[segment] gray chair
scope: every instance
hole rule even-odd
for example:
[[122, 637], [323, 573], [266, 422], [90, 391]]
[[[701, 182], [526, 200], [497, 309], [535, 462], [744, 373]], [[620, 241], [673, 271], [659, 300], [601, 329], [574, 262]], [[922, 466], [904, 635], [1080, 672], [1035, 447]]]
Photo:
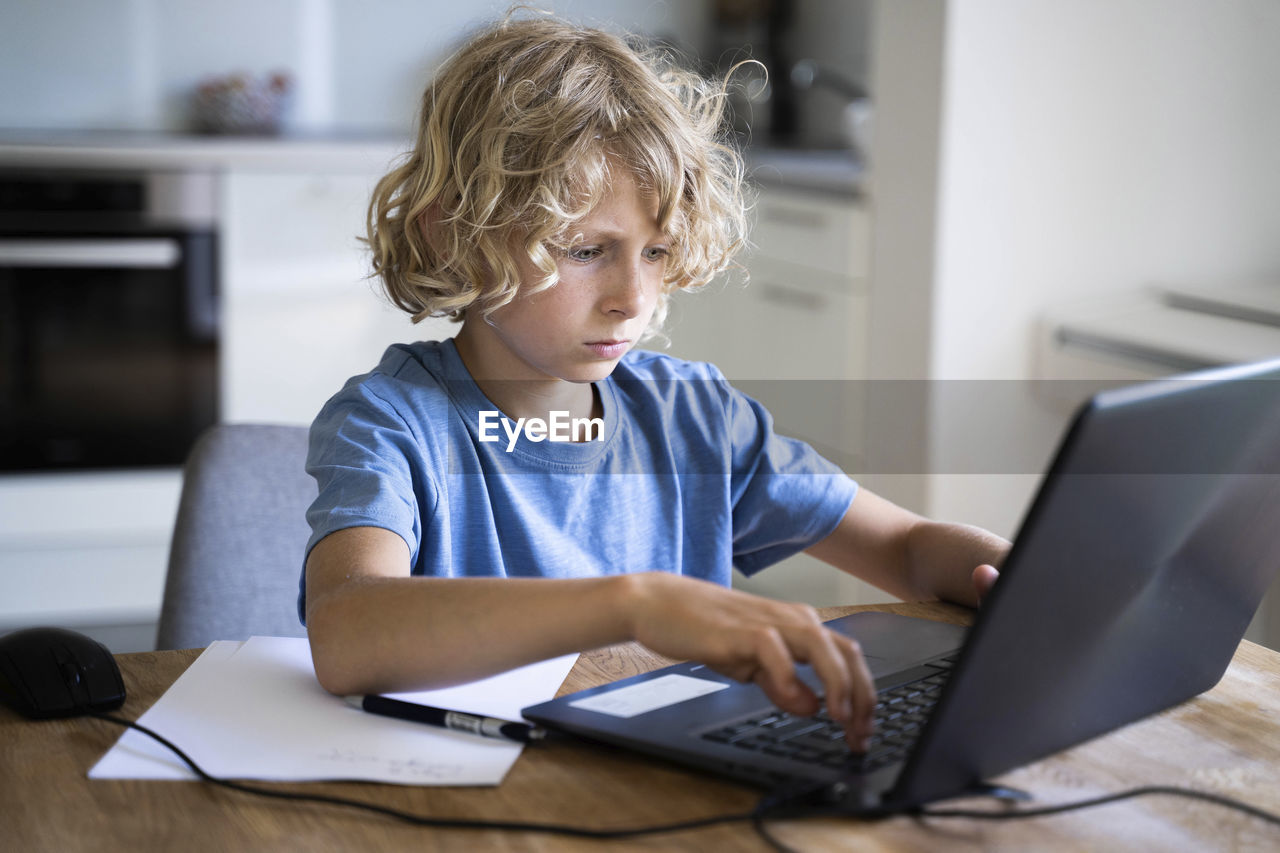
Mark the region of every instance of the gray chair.
[[304, 549], [310, 532], [304, 514], [318, 492], [314, 481], [304, 470], [308, 431], [305, 427], [237, 424], [213, 426], [198, 439], [188, 458], [171, 548], [157, 639], [159, 649], [203, 647], [215, 640], [243, 640], [253, 635], [306, 636], [297, 616], [296, 602]]

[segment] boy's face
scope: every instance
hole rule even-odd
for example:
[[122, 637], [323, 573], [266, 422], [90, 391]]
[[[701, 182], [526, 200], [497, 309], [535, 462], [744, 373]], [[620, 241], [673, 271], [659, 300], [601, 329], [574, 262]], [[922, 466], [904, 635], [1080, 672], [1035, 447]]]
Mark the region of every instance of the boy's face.
[[[605, 379], [648, 327], [662, 289], [670, 239], [657, 226], [657, 201], [641, 192], [631, 174], [619, 169], [609, 192], [589, 214], [570, 228], [571, 248], [557, 256], [559, 279], [553, 287], [533, 294], [524, 289], [512, 302], [492, 312], [490, 324], [477, 317], [467, 330], [484, 363], [483, 372], [490, 378], [534, 380], [558, 379], [578, 383]], [[522, 285], [532, 285], [539, 273], [526, 259], [520, 263]]]

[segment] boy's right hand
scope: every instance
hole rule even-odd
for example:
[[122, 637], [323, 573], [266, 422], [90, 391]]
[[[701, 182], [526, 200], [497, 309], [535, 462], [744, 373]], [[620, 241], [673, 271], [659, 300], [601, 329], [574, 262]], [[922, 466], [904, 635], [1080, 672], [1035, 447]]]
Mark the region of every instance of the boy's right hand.
[[875, 694], [872, 680], [856, 641], [825, 628], [814, 609], [808, 605], [771, 600], [683, 576], [654, 572], [629, 576], [635, 582], [629, 597], [630, 636], [659, 654], [674, 658], [696, 660], [738, 681], [756, 683], [781, 710], [805, 716], [817, 713], [821, 705], [816, 695], [796, 674], [795, 663], [809, 663], [823, 683], [829, 715], [844, 726], [852, 749], [864, 752], [871, 733]]

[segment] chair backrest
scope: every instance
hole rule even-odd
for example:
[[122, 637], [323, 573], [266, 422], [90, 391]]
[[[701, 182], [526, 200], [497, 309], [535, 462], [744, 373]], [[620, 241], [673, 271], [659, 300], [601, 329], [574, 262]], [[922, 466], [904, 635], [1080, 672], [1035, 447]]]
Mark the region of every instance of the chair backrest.
[[304, 548], [310, 533], [304, 513], [317, 494], [316, 484], [304, 470], [308, 431], [305, 427], [270, 425], [224, 424], [211, 427], [197, 441], [188, 458], [172, 542], [157, 639], [159, 649], [203, 647], [215, 640], [243, 640], [253, 635], [305, 636], [297, 615], [296, 603]]

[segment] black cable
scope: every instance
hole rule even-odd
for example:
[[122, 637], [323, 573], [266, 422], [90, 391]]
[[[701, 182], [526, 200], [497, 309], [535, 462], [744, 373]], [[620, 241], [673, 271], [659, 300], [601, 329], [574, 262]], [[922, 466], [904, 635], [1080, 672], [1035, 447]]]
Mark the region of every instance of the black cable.
[[785, 845], [776, 838], [773, 834], [769, 832], [764, 822], [764, 814], [756, 813], [752, 818], [752, 825], [757, 834], [777, 853], [796, 853], [791, 848]]
[[1276, 825], [1280, 827], [1280, 816], [1235, 799], [1199, 790], [1169, 786], [1145, 786], [1117, 793], [1058, 805], [1027, 809], [1015, 809], [999, 812], [965, 809], [914, 809], [909, 813], [919, 817], [936, 818], [954, 817], [999, 820], [1011, 820], [1049, 816], [1086, 808], [1095, 807], [1142, 796], [1157, 795], [1178, 796], [1205, 801], [1242, 812]]
[[[447, 829], [484, 829], [559, 834], [598, 840], [611, 840], [692, 830], [726, 823], [749, 822], [762, 840], [779, 853], [790, 853], [790, 849], [777, 840], [765, 827], [764, 821], [774, 811], [784, 811], [787, 818], [805, 818], [805, 810], [795, 808], [791, 803], [804, 797], [766, 797], [750, 812], [727, 814], [662, 825], [608, 829], [595, 829], [555, 824], [426, 817], [365, 801], [314, 793], [303, 793], [258, 787], [210, 775], [182, 750], [160, 734], [138, 723], [106, 714], [90, 713], [92, 717], [137, 730], [159, 742], [181, 759], [202, 780], [236, 791], [279, 799], [310, 802], [361, 809], [419, 826]], [[1200, 800], [1237, 810], [1280, 827], [1280, 816], [1238, 800], [1204, 791], [1168, 786], [1146, 786], [1108, 795], [1052, 806], [996, 812], [970, 809], [916, 808], [903, 813], [920, 818], [965, 818], [991, 820], [1013, 820], [1050, 816], [1149, 795], [1170, 795]], [[837, 816], [841, 810], [829, 806], [810, 809], [810, 815]]]
[[155, 731], [133, 721], [101, 713], [90, 713], [89, 716], [139, 731], [165, 746], [190, 767], [201, 780], [236, 791], [280, 799], [309, 802], [363, 809], [415, 825], [433, 828], [499, 830], [558, 834], [601, 840], [620, 839], [654, 834], [686, 831], [733, 822], [750, 822], [765, 841], [776, 849], [786, 851], [762, 826], [763, 816], [759, 807], [749, 812], [722, 815], [662, 825], [611, 829], [595, 829], [555, 824], [426, 817], [365, 801], [321, 794], [293, 792], [255, 786], [213, 776], [202, 768], [180, 748]]

